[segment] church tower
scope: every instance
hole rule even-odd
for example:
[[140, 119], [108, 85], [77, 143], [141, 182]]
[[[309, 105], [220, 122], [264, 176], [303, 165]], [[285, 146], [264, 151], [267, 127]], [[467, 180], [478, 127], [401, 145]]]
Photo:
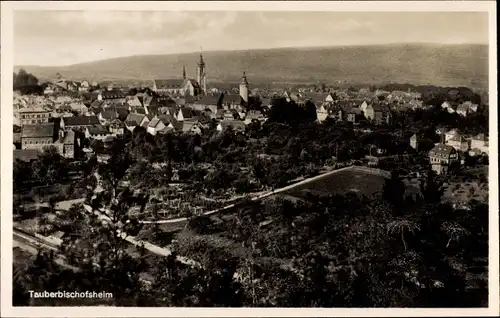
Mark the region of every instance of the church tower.
[[186, 77], [186, 69], [184, 64], [183, 69], [183, 78], [185, 81]]
[[197, 72], [197, 81], [201, 87], [202, 90], [205, 95], [207, 91], [206, 86], [206, 73], [205, 62], [204, 62], [202, 54], [200, 52], [200, 59], [198, 63]]
[[249, 87], [245, 72], [243, 72], [243, 74], [241, 82], [239, 86], [239, 91], [241, 98], [245, 101], [243, 102], [248, 103], [248, 95], [249, 97], [248, 89]]

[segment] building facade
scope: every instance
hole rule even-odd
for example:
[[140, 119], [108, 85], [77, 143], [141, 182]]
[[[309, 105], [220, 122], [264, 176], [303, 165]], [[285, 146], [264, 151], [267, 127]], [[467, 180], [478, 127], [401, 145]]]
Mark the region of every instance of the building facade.
[[19, 118], [21, 125], [26, 125], [39, 124], [48, 123], [51, 116], [51, 112], [44, 109], [40, 107], [33, 107], [29, 108], [23, 108], [19, 109], [18, 114], [19, 112]]

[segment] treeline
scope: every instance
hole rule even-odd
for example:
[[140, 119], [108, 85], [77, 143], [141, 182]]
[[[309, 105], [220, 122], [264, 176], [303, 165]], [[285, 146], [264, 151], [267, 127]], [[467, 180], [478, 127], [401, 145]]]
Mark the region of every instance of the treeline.
[[13, 72], [13, 87], [14, 91], [19, 91], [21, 94], [26, 95], [32, 94], [41, 95], [43, 94], [44, 88], [39, 82], [38, 78], [32, 74], [27, 72], [23, 69], [20, 69], [18, 73]]

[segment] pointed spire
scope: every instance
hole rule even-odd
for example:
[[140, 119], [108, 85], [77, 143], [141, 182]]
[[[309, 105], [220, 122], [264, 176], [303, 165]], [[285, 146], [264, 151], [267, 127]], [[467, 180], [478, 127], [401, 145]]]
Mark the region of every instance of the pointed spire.
[[248, 84], [247, 77], [246, 76], [246, 72], [243, 72], [242, 81], [243, 82], [241, 83]]
[[186, 68], [184, 64], [183, 67], [183, 79], [186, 79]]
[[204, 65], [203, 55], [202, 54], [203, 50], [201, 46], [200, 47], [200, 59], [198, 64], [200, 65]]

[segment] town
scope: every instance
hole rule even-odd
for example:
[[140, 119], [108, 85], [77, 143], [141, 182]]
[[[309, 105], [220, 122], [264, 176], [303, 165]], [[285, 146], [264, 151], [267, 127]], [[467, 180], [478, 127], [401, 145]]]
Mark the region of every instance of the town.
[[179, 69], [179, 75], [156, 79], [140, 85], [65, 79], [64, 74], [54, 74], [53, 81], [43, 81], [22, 69], [14, 74], [14, 263], [22, 264], [34, 254], [36, 258], [29, 267], [14, 266], [14, 304], [44, 305], [43, 300], [29, 299], [26, 290], [92, 290], [99, 286], [115, 295], [113, 299], [89, 300], [88, 305], [165, 306], [337, 306], [341, 307], [386, 306], [412, 307], [483, 306], [487, 300], [488, 237], [488, 94], [464, 87], [400, 84], [335, 86], [322, 83], [298, 85], [258, 85], [241, 69], [239, 83], [210, 84], [209, 64], [200, 53], [194, 76], [187, 75], [192, 64]]

